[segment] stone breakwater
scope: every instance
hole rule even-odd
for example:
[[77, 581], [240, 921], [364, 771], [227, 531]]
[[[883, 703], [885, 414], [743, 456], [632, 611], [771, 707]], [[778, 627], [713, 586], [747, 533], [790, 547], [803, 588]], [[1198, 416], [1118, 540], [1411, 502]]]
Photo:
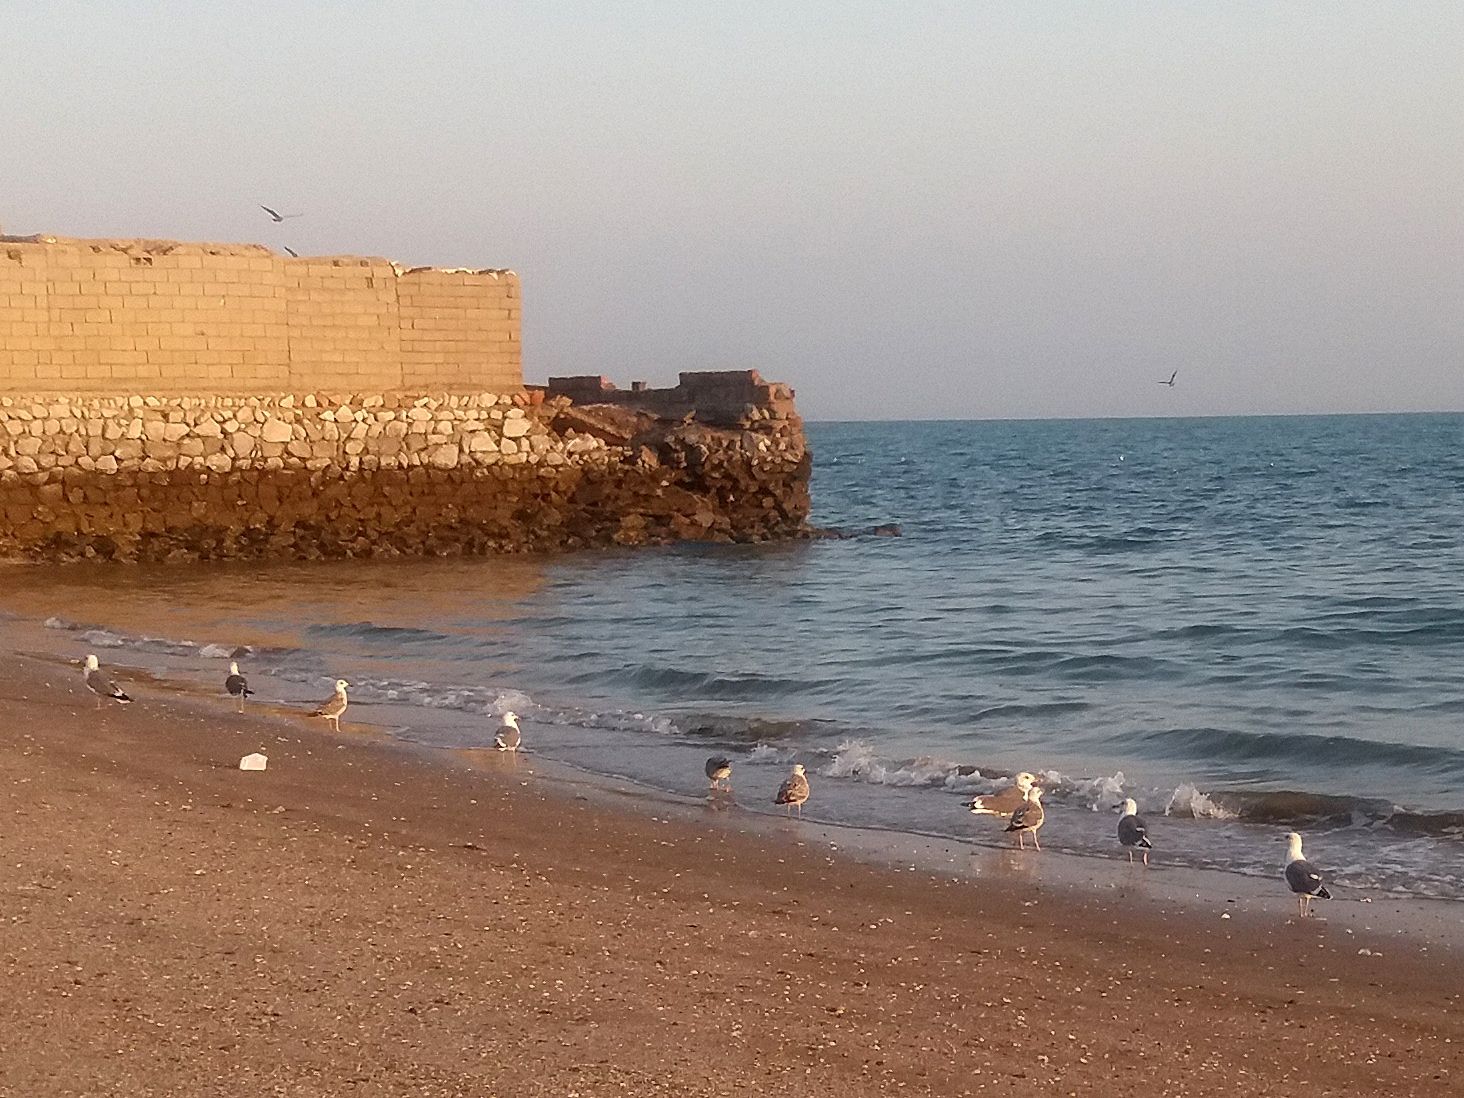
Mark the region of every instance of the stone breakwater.
[[142, 396], [0, 397], [0, 558], [157, 560], [339, 557], [506, 552], [667, 543], [678, 540], [755, 541], [798, 536], [806, 531], [810, 458], [789, 391], [785, 400], [745, 404], [733, 416], [720, 409], [713, 423], [699, 422], [694, 412], [674, 420], [627, 406], [584, 406], [544, 393], [418, 395]]

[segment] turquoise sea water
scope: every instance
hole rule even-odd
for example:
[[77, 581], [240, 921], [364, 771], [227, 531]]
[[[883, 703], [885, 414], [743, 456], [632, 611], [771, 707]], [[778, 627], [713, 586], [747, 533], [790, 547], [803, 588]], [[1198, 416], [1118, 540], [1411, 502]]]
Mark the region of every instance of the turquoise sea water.
[[1464, 897], [1464, 415], [1169, 420], [814, 424], [816, 521], [847, 527], [898, 521], [905, 536], [756, 547], [694, 547], [529, 559], [34, 572], [0, 603], [22, 618], [48, 619], [73, 648], [211, 683], [226, 655], [240, 648], [261, 696], [304, 701], [339, 674], [356, 683], [354, 715], [422, 743], [480, 745], [491, 740], [495, 711], [518, 709], [530, 747], [584, 767], [690, 793], [702, 788], [701, 761], [713, 749], [735, 757], [738, 800], [761, 811], [791, 759], [806, 761], [815, 785], [812, 816], [996, 843], [993, 829], [960, 810], [961, 796], [994, 787], [1017, 768], [1042, 772], [1050, 789], [1044, 845], [1103, 856], [1113, 851], [1111, 806], [1122, 794], [1137, 797], [1165, 858], [1251, 873], [1275, 872], [1272, 831], [1303, 828], [1311, 855], [1345, 883]]

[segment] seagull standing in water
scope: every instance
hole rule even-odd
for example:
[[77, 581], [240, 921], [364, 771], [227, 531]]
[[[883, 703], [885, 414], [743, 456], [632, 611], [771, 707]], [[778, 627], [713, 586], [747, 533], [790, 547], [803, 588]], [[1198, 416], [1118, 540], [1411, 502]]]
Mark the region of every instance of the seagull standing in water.
[[713, 756], [706, 761], [705, 770], [712, 791], [724, 789], [730, 792], [732, 767], [731, 760], [723, 756]]
[[228, 675], [225, 680], [225, 688], [228, 694], [236, 698], [238, 702], [238, 711], [242, 713], [243, 709], [244, 699], [253, 695], [253, 691], [249, 689], [246, 677], [240, 673], [237, 662], [231, 661]]
[[517, 715], [510, 711], [503, 714], [501, 726], [495, 736], [494, 745], [498, 750], [513, 752], [517, 751], [521, 743], [521, 731], [519, 727]]
[[1299, 833], [1291, 832], [1286, 837], [1288, 844], [1288, 852], [1284, 875], [1290, 890], [1298, 897], [1299, 917], [1304, 918], [1309, 915], [1310, 904], [1313, 898], [1332, 899], [1331, 894], [1323, 884], [1321, 875], [1313, 864], [1304, 858], [1302, 850], [1302, 838]]
[[1035, 848], [1040, 852], [1040, 843], [1037, 838], [1037, 832], [1045, 821], [1045, 812], [1040, 802], [1042, 789], [1034, 785], [1029, 791], [1025, 800], [1013, 813], [1005, 831], [1017, 833], [1020, 848], [1025, 849], [1025, 834], [1032, 834]]
[[1014, 784], [990, 795], [978, 796], [965, 803], [965, 807], [974, 815], [991, 815], [1005, 818], [1010, 816], [1026, 802], [1028, 793], [1033, 787], [1036, 780], [1034, 774], [1022, 772], [1015, 775]]
[[774, 803], [785, 806], [785, 814], [791, 809], [796, 808], [800, 820], [802, 806], [810, 797], [810, 787], [803, 764], [799, 763], [793, 765], [790, 775], [781, 785], [774, 799]]
[[1149, 863], [1149, 851], [1153, 848], [1147, 833], [1147, 823], [1137, 815], [1137, 803], [1131, 798], [1127, 798], [1116, 808], [1121, 808], [1123, 813], [1118, 823], [1117, 833], [1120, 844], [1127, 849], [1129, 862], [1133, 863], [1135, 847], [1143, 850], [1143, 864], [1147, 867]]
[[339, 720], [348, 707], [347, 689], [350, 684], [345, 680], [337, 680], [335, 684], [335, 692], [332, 698], [317, 709], [310, 715], [324, 718], [329, 721], [335, 731], [340, 732]]
[[98, 658], [93, 654], [89, 654], [85, 660], [84, 680], [87, 687], [97, 698], [97, 708], [101, 709], [106, 698], [122, 704], [129, 704], [132, 699], [100, 671]]

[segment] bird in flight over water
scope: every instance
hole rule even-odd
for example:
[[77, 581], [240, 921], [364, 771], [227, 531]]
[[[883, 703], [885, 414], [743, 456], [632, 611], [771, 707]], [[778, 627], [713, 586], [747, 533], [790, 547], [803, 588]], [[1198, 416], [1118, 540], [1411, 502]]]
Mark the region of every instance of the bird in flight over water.
[[1178, 371], [1176, 369], [1171, 375], [1171, 377], [1167, 380], [1162, 380], [1158, 381], [1158, 384], [1167, 386], [1172, 388], [1174, 386]]
[[303, 215], [299, 213], [281, 214], [268, 206], [260, 205], [260, 208], [266, 212], [275, 223], [280, 223], [287, 219], [295, 218]]

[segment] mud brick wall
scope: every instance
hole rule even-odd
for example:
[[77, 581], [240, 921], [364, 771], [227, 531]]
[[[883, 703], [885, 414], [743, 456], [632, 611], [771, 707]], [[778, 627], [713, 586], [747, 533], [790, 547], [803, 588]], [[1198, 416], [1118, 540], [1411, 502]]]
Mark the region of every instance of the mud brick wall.
[[0, 239], [0, 392], [53, 393], [281, 393], [323, 388], [365, 392], [512, 392], [522, 387], [519, 281], [512, 271], [405, 269], [377, 257], [282, 257], [261, 246], [134, 240], [77, 240], [39, 237]]

